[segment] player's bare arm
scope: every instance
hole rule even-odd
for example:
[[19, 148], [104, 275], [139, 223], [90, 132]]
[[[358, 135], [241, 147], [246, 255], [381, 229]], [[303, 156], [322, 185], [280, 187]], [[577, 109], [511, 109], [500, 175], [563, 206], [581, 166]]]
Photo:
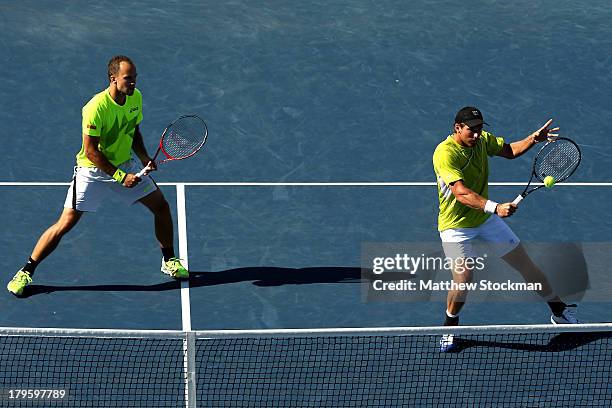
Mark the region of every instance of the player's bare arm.
[[[472, 208], [484, 211], [486, 205], [488, 200], [483, 197], [464, 185], [463, 180], [459, 180], [450, 184], [450, 189], [459, 202]], [[517, 206], [511, 203], [498, 203], [495, 212], [498, 216], [503, 218], [511, 216], [517, 210]]]
[[555, 139], [558, 135], [559, 127], [549, 128], [554, 120], [549, 119], [544, 125], [523, 139], [519, 141], [509, 144], [505, 144], [497, 155], [509, 159], [515, 159], [525, 153], [536, 144], [545, 141]]
[[[83, 135], [83, 139], [86, 156], [95, 166], [111, 176], [114, 174], [117, 169], [98, 148], [99, 137], [94, 137], [84, 134]], [[134, 187], [141, 179], [135, 176], [137, 175], [131, 174], [127, 174], [122, 184], [127, 187]]]
[[135, 129], [133, 138], [132, 149], [141, 161], [144, 167], [145, 166], [149, 165], [153, 171], [157, 169], [155, 164], [149, 155], [144, 144], [143, 137], [139, 129], [138, 124]]

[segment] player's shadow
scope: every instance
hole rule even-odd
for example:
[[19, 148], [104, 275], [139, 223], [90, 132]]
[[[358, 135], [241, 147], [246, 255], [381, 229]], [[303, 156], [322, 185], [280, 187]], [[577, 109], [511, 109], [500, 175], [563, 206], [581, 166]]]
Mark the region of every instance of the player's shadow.
[[[273, 267], [244, 267], [215, 272], [190, 272], [189, 285], [192, 288], [206, 286], [212, 286], [243, 282], [252, 282], [253, 285], [263, 287], [289, 285], [337, 283], [361, 283], [362, 268], [356, 267], [317, 267], [295, 268]], [[63, 286], [32, 284], [25, 289], [23, 297], [28, 297], [36, 295], [64, 291], [109, 291], [158, 292], [172, 290], [180, 290], [180, 281], [170, 280], [155, 284], [147, 285], [106, 284], [96, 285], [77, 285]], [[164, 275], [160, 275], [160, 280], [164, 279]]]
[[190, 286], [195, 287], [220, 285], [232, 283], [247, 282], [251, 281], [253, 285], [263, 287], [274, 286], [311, 284], [320, 283], [361, 283], [361, 268], [355, 267], [316, 267], [294, 268], [272, 267], [246, 267], [242, 268], [231, 269], [220, 272], [190, 272]]
[[546, 342], [535, 343], [530, 340], [530, 334], [508, 334], [509, 337], [521, 337], [521, 339], [516, 341], [506, 341], [486, 340], [472, 339], [459, 336], [455, 338], [454, 344], [457, 346], [452, 352], [459, 353], [468, 349], [476, 347], [483, 348], [491, 348], [522, 351], [551, 353], [568, 351], [577, 349], [595, 341], [612, 338], [612, 332], [569, 332], [552, 335]]

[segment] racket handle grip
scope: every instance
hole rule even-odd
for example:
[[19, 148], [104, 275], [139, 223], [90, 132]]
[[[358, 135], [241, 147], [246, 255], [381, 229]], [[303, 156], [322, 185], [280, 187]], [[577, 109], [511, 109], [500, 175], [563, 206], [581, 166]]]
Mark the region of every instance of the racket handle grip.
[[147, 173], [151, 171], [151, 168], [148, 166], [147, 166], [142, 169], [142, 170], [137, 173], [136, 172], [136, 177], [142, 178], [144, 175], [149, 174]]
[[524, 197], [521, 194], [517, 196], [512, 203], [512, 204], [517, 205], [522, 201]]

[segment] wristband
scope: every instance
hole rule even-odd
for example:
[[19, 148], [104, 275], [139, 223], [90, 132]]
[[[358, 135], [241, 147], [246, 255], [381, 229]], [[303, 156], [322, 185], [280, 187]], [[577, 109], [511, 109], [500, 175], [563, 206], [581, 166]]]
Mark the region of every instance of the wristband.
[[117, 169], [113, 175], [112, 178], [117, 182], [121, 184], [122, 184], [128, 174], [118, 168]]
[[484, 208], [484, 212], [490, 214], [495, 214], [498, 203], [491, 200], [487, 200], [487, 201]]

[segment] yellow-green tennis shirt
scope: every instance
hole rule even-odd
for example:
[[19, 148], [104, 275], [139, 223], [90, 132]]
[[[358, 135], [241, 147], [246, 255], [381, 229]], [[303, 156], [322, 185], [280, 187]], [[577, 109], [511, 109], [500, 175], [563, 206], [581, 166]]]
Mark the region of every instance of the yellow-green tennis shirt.
[[[124, 105], [118, 105], [109, 94], [109, 89], [105, 90], [95, 95], [82, 109], [82, 133], [90, 136], [99, 138], [98, 148], [114, 166], [118, 166], [131, 158], [131, 151], [135, 128], [143, 120], [142, 109], [142, 95], [136, 88], [132, 96], [127, 96]], [[83, 145], [76, 157], [77, 165], [83, 167], [96, 167], [87, 157]]]
[[471, 228], [479, 226], [487, 220], [490, 215], [481, 210], [471, 208], [459, 202], [450, 189], [450, 184], [459, 180], [463, 180], [464, 185], [483, 197], [488, 199], [488, 156], [494, 156], [501, 150], [504, 144], [504, 139], [483, 131], [476, 144], [472, 147], [463, 147], [450, 136], [436, 147], [433, 156], [433, 166], [437, 181], [439, 204], [438, 231], [459, 228]]

